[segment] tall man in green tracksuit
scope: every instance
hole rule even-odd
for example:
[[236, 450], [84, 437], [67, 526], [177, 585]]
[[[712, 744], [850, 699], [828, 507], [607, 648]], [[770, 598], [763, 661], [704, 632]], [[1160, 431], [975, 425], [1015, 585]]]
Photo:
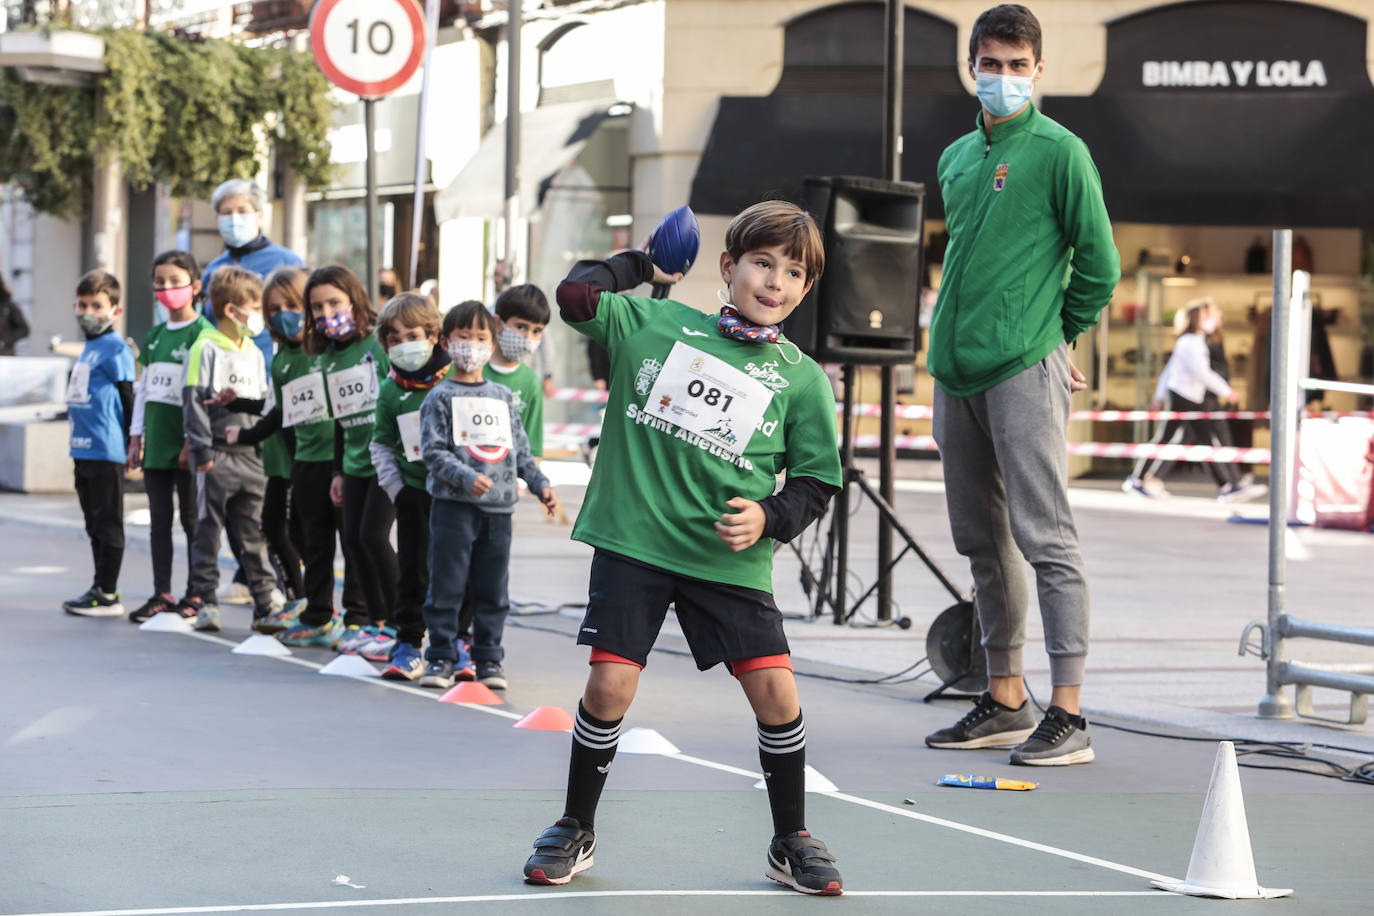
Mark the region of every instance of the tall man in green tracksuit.
[[[971, 32], [969, 67], [982, 106], [974, 131], [953, 142], [941, 156], [938, 172], [950, 239], [930, 334], [928, 366], [936, 382], [933, 429], [943, 461], [947, 503], [955, 547], [970, 560], [989, 673], [989, 689], [964, 719], [925, 738], [932, 748], [1012, 747], [1013, 764], [1060, 765], [1090, 762], [1094, 754], [1078, 704], [1088, 646], [1089, 605], [1085, 574], [1067, 494], [1066, 432], [1071, 392], [1083, 387], [1083, 377], [1069, 361], [1068, 346], [1097, 320], [1121, 274], [1096, 168], [1083, 142], [1030, 104], [1032, 86], [1043, 72], [1040, 25], [1025, 6], [1002, 5], [982, 13]], [[1022, 656], [1028, 596], [1021, 566], [1023, 554], [1035, 571], [1053, 688], [1050, 708], [1038, 727], [1024, 690]]]

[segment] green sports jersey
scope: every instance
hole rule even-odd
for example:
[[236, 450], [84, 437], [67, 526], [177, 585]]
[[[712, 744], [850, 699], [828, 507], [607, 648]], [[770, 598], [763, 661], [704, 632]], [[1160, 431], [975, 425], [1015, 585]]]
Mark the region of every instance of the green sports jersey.
[[718, 318], [677, 302], [636, 298], [603, 291], [594, 319], [572, 327], [609, 349], [611, 360], [609, 397], [594, 470], [572, 538], [683, 575], [772, 592], [772, 542], [764, 538], [745, 551], [733, 552], [717, 535], [713, 526], [722, 514], [735, 511], [725, 503], [735, 495], [757, 501], [774, 493], [778, 473], [811, 477], [838, 488], [841, 482], [833, 389], [819, 366], [784, 339], [778, 345], [726, 339], [718, 332]]
[[407, 389], [397, 385], [394, 379], [388, 378], [382, 382], [377, 402], [373, 441], [393, 449], [396, 453], [404, 485], [425, 491], [428, 469], [421, 458], [420, 425], [420, 407], [432, 388], [418, 389]]
[[485, 379], [505, 386], [511, 391], [516, 408], [529, 440], [531, 455], [542, 458], [543, 408], [543, 390], [541, 381], [530, 367], [521, 362], [511, 369], [501, 369], [488, 363], [483, 372]]
[[[270, 371], [277, 405], [283, 410], [283, 428], [291, 427], [295, 438], [294, 460], [305, 462], [332, 462], [334, 451], [334, 425], [329, 416], [323, 378], [319, 365], [321, 357], [308, 354], [301, 345], [288, 343], [279, 347], [273, 359]], [[310, 410], [317, 403], [318, 409]]]
[[331, 416], [344, 428], [343, 474], [354, 477], [375, 477], [369, 448], [371, 441], [380, 386], [389, 371], [389, 359], [375, 337], [370, 335], [341, 348], [331, 347], [321, 356], [321, 368], [324, 374]]
[[191, 346], [202, 331], [213, 326], [202, 315], [183, 327], [172, 330], [162, 323], [149, 330], [144, 349], [139, 353], [139, 363], [143, 368], [142, 382], [146, 399], [143, 428], [143, 467], [154, 470], [175, 469], [184, 442], [182, 392], [185, 360]]

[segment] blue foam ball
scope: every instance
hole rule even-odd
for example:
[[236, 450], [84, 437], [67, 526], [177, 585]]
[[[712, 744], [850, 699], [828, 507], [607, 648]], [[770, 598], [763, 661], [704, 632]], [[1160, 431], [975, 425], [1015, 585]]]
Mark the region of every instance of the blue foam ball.
[[686, 273], [695, 261], [700, 246], [700, 229], [694, 213], [687, 205], [673, 211], [664, 218], [651, 234], [648, 245], [648, 252], [653, 263], [667, 274]]

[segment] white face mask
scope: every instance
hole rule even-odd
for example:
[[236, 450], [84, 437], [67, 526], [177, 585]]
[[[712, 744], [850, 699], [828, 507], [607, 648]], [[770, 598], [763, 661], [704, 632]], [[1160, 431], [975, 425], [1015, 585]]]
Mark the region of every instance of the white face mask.
[[518, 362], [527, 358], [538, 350], [541, 340], [530, 338], [507, 326], [500, 331], [498, 338], [498, 344], [503, 355], [510, 359]]
[[1218, 326], [1218, 321], [1214, 318], [1206, 318], [1199, 321], [1199, 329], [1204, 334], [1209, 335], [1215, 332]]
[[401, 342], [393, 346], [387, 351], [390, 362], [402, 371], [413, 372], [423, 368], [432, 356], [434, 346], [427, 340]]
[[245, 320], [234, 319], [236, 325], [241, 336], [255, 338], [265, 330], [265, 321], [260, 311], [247, 313]]

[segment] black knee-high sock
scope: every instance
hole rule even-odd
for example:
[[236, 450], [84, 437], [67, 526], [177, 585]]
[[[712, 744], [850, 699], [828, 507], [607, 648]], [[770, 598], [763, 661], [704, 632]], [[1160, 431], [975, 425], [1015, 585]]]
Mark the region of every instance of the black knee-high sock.
[[592, 829], [596, 810], [617, 746], [623, 720], [603, 721], [589, 714], [579, 701], [572, 738], [567, 792], [564, 816], [576, 818], [585, 829]]
[[799, 713], [794, 721], [781, 725], [768, 725], [758, 721], [759, 756], [765, 778], [776, 836], [805, 829], [805, 729], [803, 716]]

